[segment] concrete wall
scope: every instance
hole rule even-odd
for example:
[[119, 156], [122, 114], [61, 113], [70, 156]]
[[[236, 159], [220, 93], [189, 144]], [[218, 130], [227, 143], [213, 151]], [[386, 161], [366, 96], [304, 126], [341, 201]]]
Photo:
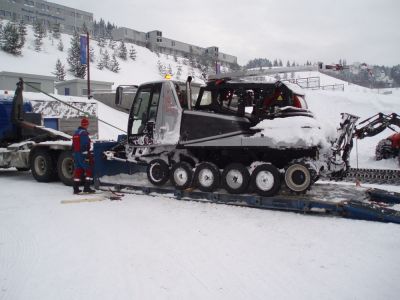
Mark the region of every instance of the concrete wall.
[[[81, 119], [81, 117], [76, 117], [74, 118], [70, 118], [66, 119], [66, 118], [59, 119], [59, 130], [64, 132], [70, 135], [73, 135], [76, 130], [80, 125]], [[89, 124], [88, 131], [91, 136], [98, 136], [98, 122], [96, 118], [90, 116], [89, 120]]]

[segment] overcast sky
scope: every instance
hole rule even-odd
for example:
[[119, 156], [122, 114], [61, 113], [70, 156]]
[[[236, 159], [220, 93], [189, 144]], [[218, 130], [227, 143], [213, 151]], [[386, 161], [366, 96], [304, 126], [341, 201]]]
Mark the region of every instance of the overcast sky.
[[221, 52], [237, 56], [239, 64], [243, 65], [253, 58], [261, 57], [282, 59], [285, 64], [287, 60], [303, 63], [307, 60], [329, 63], [336, 62], [342, 57], [349, 63], [356, 62], [366, 62], [370, 64], [391, 65], [400, 64], [400, 0], [252, 0], [204, 0], [200, 1], [180, 0], [163, 1], [145, 0], [53, 0], [53, 2], [91, 12], [96, 20], [102, 18], [119, 26], [146, 32], [160, 29], [165, 37], [203, 47], [218, 46]]

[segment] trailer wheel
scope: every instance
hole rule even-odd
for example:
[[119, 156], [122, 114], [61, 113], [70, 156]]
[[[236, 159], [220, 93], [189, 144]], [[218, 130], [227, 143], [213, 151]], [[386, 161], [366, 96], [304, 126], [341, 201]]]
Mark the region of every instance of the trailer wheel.
[[59, 179], [66, 185], [68, 186], [72, 186], [73, 182], [74, 163], [71, 151], [62, 151], [59, 156], [58, 158], [57, 165], [57, 171]]
[[277, 168], [270, 164], [263, 164], [258, 166], [257, 166], [251, 174], [250, 183], [252, 190], [261, 196], [268, 197], [275, 195], [279, 190], [281, 185], [280, 174]]
[[194, 185], [204, 192], [212, 192], [216, 190], [219, 186], [220, 184], [220, 171], [218, 167], [214, 164], [209, 162], [202, 162], [196, 169], [194, 177]]
[[31, 161], [31, 171], [34, 178], [39, 182], [48, 182], [56, 180], [57, 178], [53, 157], [50, 152], [45, 149], [38, 149], [32, 154]]
[[153, 185], [160, 186], [164, 184], [168, 181], [169, 177], [169, 169], [168, 165], [164, 160], [160, 159], [155, 159], [150, 162], [147, 167], [147, 177], [148, 179]]
[[287, 186], [290, 190], [294, 192], [301, 193], [306, 192], [306, 191], [310, 186], [312, 181], [310, 172], [308, 168], [302, 164], [291, 164], [287, 169], [285, 173], [285, 182]]
[[186, 162], [178, 162], [172, 166], [170, 177], [171, 181], [175, 188], [179, 190], [183, 190], [188, 188], [191, 186], [193, 177], [193, 173], [192, 168], [190, 164]]
[[242, 164], [238, 163], [232, 163], [227, 166], [224, 170], [222, 174], [222, 187], [227, 191], [232, 194], [237, 194], [244, 193], [248, 187], [250, 176], [249, 172], [246, 167]]

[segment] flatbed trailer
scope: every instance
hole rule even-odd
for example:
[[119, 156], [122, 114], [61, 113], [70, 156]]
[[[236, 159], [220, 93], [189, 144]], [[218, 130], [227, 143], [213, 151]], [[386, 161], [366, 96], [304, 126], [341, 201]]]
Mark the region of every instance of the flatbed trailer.
[[94, 157], [96, 162], [94, 170], [95, 188], [102, 190], [112, 190], [118, 192], [149, 195], [161, 195], [179, 200], [197, 201], [265, 209], [315, 214], [325, 214], [347, 218], [400, 224], [400, 210], [389, 208], [395, 205], [400, 206], [400, 193], [396, 193], [378, 189], [357, 188], [353, 186], [328, 183], [315, 184], [307, 194], [296, 195], [287, 190], [283, 189], [280, 194], [272, 197], [263, 197], [252, 193], [242, 194], [229, 194], [222, 189], [211, 193], [200, 191], [196, 189], [177, 190], [172, 185], [166, 185], [161, 187], [155, 186], [148, 182], [145, 174], [146, 168], [137, 164], [120, 161], [108, 161], [102, 153], [118, 143], [114, 142], [100, 142], [94, 144]]

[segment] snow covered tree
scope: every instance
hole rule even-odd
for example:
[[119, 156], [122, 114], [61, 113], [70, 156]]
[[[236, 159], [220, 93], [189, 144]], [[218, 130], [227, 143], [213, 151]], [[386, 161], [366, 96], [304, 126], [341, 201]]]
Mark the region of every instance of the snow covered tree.
[[174, 75], [173, 72], [171, 65], [169, 64], [167, 69], [167, 73], [171, 75], [171, 76]]
[[94, 48], [90, 47], [89, 52], [90, 61], [91, 63], [95, 62], [95, 53]]
[[119, 50], [118, 53], [118, 57], [124, 60], [127, 60], [127, 49], [125, 45], [124, 41], [121, 41], [118, 49]]
[[58, 43], [57, 48], [60, 52], [63, 52], [64, 50], [64, 46], [62, 40], [60, 39]]
[[81, 64], [80, 57], [80, 37], [79, 32], [75, 31], [71, 39], [71, 45], [68, 51], [68, 56], [67, 60], [69, 65], [69, 70], [75, 77], [79, 78], [84, 79], [86, 74], [86, 66]]
[[278, 64], [281, 68], [283, 65], [282, 60], [280, 58]]
[[290, 67], [290, 61], [288, 59], [286, 66], [286, 67]]
[[276, 67], [278, 66], [278, 61], [276, 58], [273, 62], [273, 66]]
[[20, 41], [20, 48], [22, 49], [24, 45], [26, 40], [27, 30], [26, 25], [23, 20], [24, 19], [21, 19], [18, 25], [18, 29]]
[[178, 63], [176, 76], [178, 80], [179, 80], [182, 74], [182, 65], [179, 63]]
[[109, 68], [112, 72], [117, 73], [120, 71], [119, 63], [118, 62], [116, 58], [116, 56], [114, 53], [112, 56], [112, 59], [110, 63], [110, 68]]
[[129, 52], [129, 57], [133, 60], [135, 61], [136, 59], [137, 54], [136, 50], [132, 45]]
[[53, 30], [52, 35], [54, 39], [60, 39], [61, 36], [60, 31], [60, 24], [58, 23], [56, 23], [52, 25]]
[[113, 50], [116, 48], [116, 42], [114, 40], [110, 39], [109, 42], [108, 46]]
[[164, 77], [165, 76], [167, 72], [166, 67], [160, 60], [158, 60], [157, 65], [160, 76]]
[[81, 30], [82, 34], [87, 34], [88, 33], [88, 29], [86, 23], [84, 22]]
[[65, 66], [61, 63], [60, 59], [57, 59], [56, 65], [55, 68], [55, 72], [51, 73], [54, 74], [56, 76], [59, 81], [64, 81], [66, 76]]
[[100, 58], [98, 64], [97, 63], [97, 68], [101, 70], [105, 68], [107, 68], [108, 70], [110, 63], [110, 57], [108, 51], [106, 50], [103, 52], [100, 48]]
[[98, 40], [97, 45], [102, 48], [104, 48], [106, 43], [104, 38], [101, 36], [100, 36]]
[[16, 55], [20, 55], [22, 46], [21, 47], [20, 37], [17, 26], [13, 23], [12, 22], [8, 22], [2, 29], [2, 35], [1, 42], [2, 50], [11, 54]]
[[35, 50], [38, 52], [40, 52], [43, 44], [43, 38], [45, 35], [45, 29], [43, 25], [40, 21], [36, 21], [33, 28], [34, 30], [35, 41], [34, 39]]

